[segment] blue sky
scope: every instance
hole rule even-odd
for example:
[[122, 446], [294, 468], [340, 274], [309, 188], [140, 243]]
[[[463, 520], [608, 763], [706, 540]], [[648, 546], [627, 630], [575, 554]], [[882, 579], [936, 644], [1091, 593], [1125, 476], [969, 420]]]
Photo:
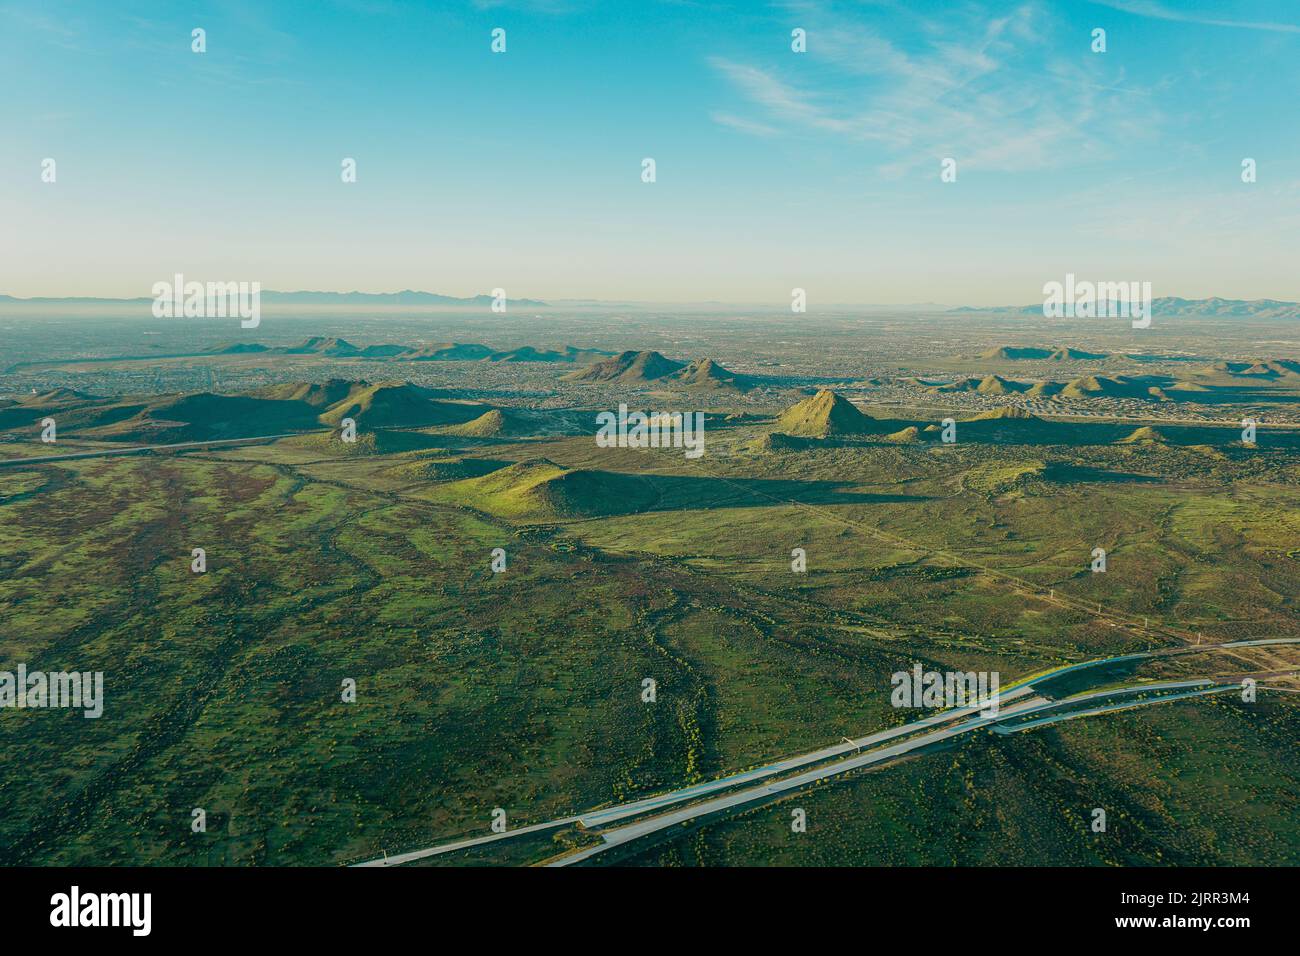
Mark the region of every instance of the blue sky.
[[[532, 2], [82, 2], [0, 0], [0, 292], [21, 295], [146, 295], [153, 282], [181, 271], [191, 278], [256, 280], [272, 289], [427, 289], [465, 296], [503, 286], [511, 296], [783, 303], [797, 285], [816, 303], [1026, 303], [1040, 300], [1042, 284], [1071, 271], [1084, 278], [1151, 281], [1156, 295], [1300, 298], [1300, 5], [1286, 0], [1026, 0], [1022, 2]], [[342, 158], [357, 159], [358, 183], [340, 182]], [[641, 158], [656, 159], [658, 182], [641, 183]], [[1241, 183], [1242, 158], [1257, 160], [1258, 183]], [[207, 30], [207, 53], [189, 51], [193, 27]], [[489, 51], [492, 28], [506, 29], [507, 53]], [[807, 30], [807, 54], [791, 52], [791, 29]], [[957, 182], [940, 182], [942, 158], [957, 160]], [[57, 183], [40, 182], [43, 158], [56, 159]], [[1106, 53], [1090, 51], [1092, 29], [1106, 29]]]

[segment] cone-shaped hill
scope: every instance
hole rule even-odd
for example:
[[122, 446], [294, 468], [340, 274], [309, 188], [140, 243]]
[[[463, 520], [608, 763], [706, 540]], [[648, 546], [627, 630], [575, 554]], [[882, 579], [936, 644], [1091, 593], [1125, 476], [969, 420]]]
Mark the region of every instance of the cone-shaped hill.
[[256, 391], [256, 396], [282, 401], [290, 401], [303, 402], [314, 407], [327, 407], [345, 399], [356, 387], [369, 387], [366, 381], [355, 382], [345, 379], [333, 378], [324, 383], [293, 382], [270, 386]]
[[822, 389], [814, 395], [786, 409], [777, 419], [775, 430], [790, 435], [819, 438], [872, 433], [876, 428], [876, 421], [859, 410], [848, 400], [828, 389]]
[[586, 517], [636, 512], [651, 506], [658, 498], [652, 484], [640, 476], [593, 470], [567, 469], [547, 459], [535, 457], [481, 476], [438, 486], [433, 493], [438, 499], [451, 501], [511, 519], [542, 521], [571, 517]]
[[[395, 344], [381, 344], [359, 347], [341, 338], [317, 336], [312, 336], [295, 346], [275, 350], [288, 355], [320, 355], [329, 357], [348, 358], [388, 359], [400, 356], [405, 357], [408, 352], [413, 351], [409, 347]], [[227, 354], [237, 351], [249, 351], [256, 350], [251, 346], [229, 347], [224, 350]]]
[[1147, 394], [1148, 385], [1140, 383], [1123, 376], [1085, 376], [1068, 382], [1059, 394], [1068, 399], [1085, 399], [1099, 397], [1139, 397]]
[[1048, 398], [1059, 394], [1064, 386], [1058, 382], [1048, 382], [1036, 382], [1024, 393], [1028, 398], [1039, 399]]
[[579, 382], [616, 382], [630, 384], [643, 384], [657, 381], [684, 369], [684, 364], [666, 358], [657, 351], [638, 351], [628, 350], [608, 359], [598, 361], [564, 376], [565, 380]]
[[927, 391], [932, 393], [955, 392], [964, 392], [975, 391], [979, 386], [981, 380], [973, 377], [969, 377], [948, 383], [928, 386]]
[[540, 349], [530, 346], [523, 346], [513, 349], [494, 352], [488, 358], [495, 362], [538, 362], [569, 363], [594, 361], [609, 355], [610, 353], [593, 349], [582, 349], [567, 345], [562, 351]]
[[438, 434], [483, 438], [503, 436], [517, 436], [533, 434], [536, 430], [534, 422], [526, 416], [509, 409], [498, 409], [494, 408], [467, 422], [448, 426], [438, 429]]
[[994, 360], [1043, 360], [1051, 356], [1052, 350], [1046, 348], [1005, 346], [991, 348], [981, 353], [979, 358]]
[[1045, 441], [1059, 436], [1059, 426], [1036, 416], [1022, 408], [1014, 406], [1004, 406], [983, 412], [957, 423], [957, 433], [959, 441], [969, 440], [1017, 443], [1023, 441]]
[[422, 458], [395, 466], [390, 473], [402, 479], [425, 481], [453, 481], [480, 477], [510, 465], [507, 461], [459, 457], [434, 457]]
[[345, 397], [332, 405], [320, 415], [320, 422], [336, 426], [345, 418], [352, 418], [370, 427], [397, 427], [464, 423], [482, 415], [487, 409], [485, 405], [440, 400], [432, 390], [405, 382], [383, 382], [372, 384], [361, 382], [354, 384]]
[[675, 383], [687, 388], [710, 389], [725, 389], [745, 391], [753, 387], [751, 380], [746, 376], [738, 375], [709, 358], [693, 361], [685, 367], [671, 375], [671, 380]]
[[1001, 346], [988, 349], [978, 356], [984, 359], [1009, 361], [1034, 360], [1059, 362], [1066, 361], [1093, 361], [1107, 358], [1107, 353], [1094, 353], [1075, 348], [1064, 346], [1052, 348], [1034, 347]]
[[1161, 444], [1165, 442], [1165, 436], [1155, 428], [1150, 426], [1144, 426], [1137, 429], [1126, 437], [1118, 440], [1117, 444]]
[[795, 436], [779, 432], [772, 432], [760, 436], [749, 444], [749, 450], [761, 454], [801, 451], [811, 447], [817, 447], [819, 443], [815, 439]]
[[1048, 356], [1048, 361], [1098, 361], [1109, 357], [1107, 353], [1095, 353], [1069, 347], [1059, 347]]
[[285, 354], [317, 354], [331, 356], [351, 356], [359, 354], [362, 350], [356, 346], [340, 338], [317, 336], [312, 336], [297, 345], [285, 349]]
[[995, 394], [1000, 395], [1017, 393], [1025, 391], [1028, 387], [1022, 383], [1009, 380], [994, 374], [990, 374], [981, 379], [975, 390], [982, 394]]
[[440, 343], [411, 348], [401, 354], [401, 359], [415, 361], [473, 361], [485, 359], [495, 354], [493, 349], [486, 345], [473, 343]]
[[1037, 417], [1019, 406], [1005, 406], [986, 411], [970, 417], [967, 422], [1010, 420], [1043, 421]]
[[1010, 380], [995, 374], [991, 374], [980, 378], [967, 378], [949, 384], [931, 387], [930, 391], [937, 393], [948, 392], [976, 392], [982, 394], [1002, 395], [1020, 393], [1026, 391], [1030, 386], [1026, 384]]
[[921, 434], [920, 429], [916, 426], [908, 426], [898, 431], [887, 434], [884, 438], [885, 441], [901, 444], [909, 444], [921, 442]]

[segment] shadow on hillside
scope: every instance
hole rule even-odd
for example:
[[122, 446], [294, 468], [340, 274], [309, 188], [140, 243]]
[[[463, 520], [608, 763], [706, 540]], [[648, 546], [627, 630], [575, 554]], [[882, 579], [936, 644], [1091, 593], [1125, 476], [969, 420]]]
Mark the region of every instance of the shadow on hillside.
[[[1140, 422], [1082, 421], [1061, 421], [1037, 419], [1000, 419], [965, 421], [958, 419], [956, 432], [958, 443], [1036, 446], [1090, 446], [1113, 445], [1133, 435], [1144, 423]], [[1153, 421], [1149, 425], [1158, 432], [1163, 443], [1173, 447], [1203, 445], [1225, 448], [1240, 444], [1241, 428], [1236, 426], [1175, 424]], [[1279, 430], [1266, 431], [1260, 445], [1276, 448], [1300, 448], [1300, 430]], [[928, 444], [939, 444], [938, 431], [924, 431], [925, 427], [936, 423], [931, 421], [877, 420], [883, 423], [878, 431], [889, 429], [900, 431], [911, 424], [920, 428], [922, 441]], [[882, 443], [877, 436], [835, 440], [835, 444], [866, 446]]]
[[634, 510], [650, 512], [658, 511], [779, 506], [794, 503], [810, 505], [878, 504], [927, 501], [932, 500], [929, 496], [873, 494], [845, 490], [853, 487], [853, 483], [846, 481], [702, 477], [654, 474], [634, 476], [620, 474], [620, 478], [637, 477], [650, 484], [658, 498], [649, 506]]

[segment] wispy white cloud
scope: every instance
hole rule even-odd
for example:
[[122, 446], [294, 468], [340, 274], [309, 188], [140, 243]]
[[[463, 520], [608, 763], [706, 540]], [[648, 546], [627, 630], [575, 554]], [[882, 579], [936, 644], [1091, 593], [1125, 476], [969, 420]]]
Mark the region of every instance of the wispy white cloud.
[[[880, 170], [887, 175], [899, 175], [918, 167], [938, 170], [938, 159], [952, 156], [963, 169], [1018, 171], [1064, 165], [1102, 156], [1120, 133], [1141, 139], [1160, 121], [1146, 92], [1126, 84], [1122, 68], [1109, 67], [1080, 43], [1078, 54], [1061, 56], [1062, 45], [1045, 39], [1055, 26], [1046, 7], [1031, 0], [1003, 16], [991, 17], [982, 7], [968, 6], [939, 17], [885, 18], [892, 36], [862, 20], [860, 11], [844, 12], [818, 2], [799, 3], [798, 12], [808, 31], [808, 52], [777, 70], [718, 56], [709, 61], [749, 103], [763, 109], [762, 122], [784, 129], [819, 132], [881, 147]], [[1091, 124], [1104, 125], [1105, 137]]]
[[738, 131], [757, 136], [766, 137], [777, 135], [779, 131], [768, 125], [740, 117], [727, 113], [715, 111], [709, 116], [715, 123]]
[[832, 117], [828, 108], [818, 103], [816, 96], [799, 90], [775, 76], [772, 72], [756, 67], [731, 61], [720, 57], [714, 57], [709, 62], [725, 76], [752, 102], [766, 109], [776, 118], [835, 132], [847, 133], [853, 131], [849, 122]]
[[16, 22], [18, 29], [23, 29], [63, 49], [78, 52], [87, 52], [93, 49], [94, 44], [87, 28], [80, 18], [67, 15], [50, 16], [15, 3], [0, 7], [0, 19]]
[[484, 10], [507, 9], [521, 10], [525, 12], [555, 15], [565, 15], [581, 11], [589, 6], [588, 0], [473, 0], [473, 7]]
[[1300, 34], [1300, 25], [1285, 23], [1234, 20], [1202, 15], [1197, 13], [1172, 9], [1153, 0], [1092, 0], [1092, 2], [1122, 12], [1144, 17], [1163, 20], [1213, 26], [1274, 32]]

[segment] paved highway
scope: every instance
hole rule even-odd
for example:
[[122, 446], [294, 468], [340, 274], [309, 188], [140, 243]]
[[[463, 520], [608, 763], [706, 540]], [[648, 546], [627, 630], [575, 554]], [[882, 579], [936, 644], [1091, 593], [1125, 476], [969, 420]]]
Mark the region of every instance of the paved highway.
[[[978, 712], [982, 704], [936, 714], [912, 723], [787, 759], [762, 767], [625, 804], [511, 830], [504, 833], [473, 838], [369, 861], [358, 866], [391, 866], [483, 844], [525, 833], [557, 828], [579, 822], [586, 827], [601, 826], [655, 809], [706, 795], [713, 792], [771, 776], [867, 747], [887, 739], [915, 732]], [[1000, 702], [1021, 697], [1030, 692], [1028, 687], [1021, 687], [1001, 696]]]
[[[661, 807], [755, 780], [769, 777], [815, 763], [835, 758], [852, 751], [858, 751], [896, 737], [911, 734], [979, 712], [984, 705], [975, 705], [941, 712], [914, 722], [773, 763], [763, 767], [615, 807], [590, 812], [580, 816], [579, 820], [585, 827], [595, 827]], [[999, 704], [1022, 697], [1031, 692], [1031, 687], [1022, 686], [1000, 695]]]
[[[1148, 683], [1096, 691], [1052, 701], [1035, 693], [1035, 685], [1077, 670], [1122, 661], [1248, 647], [1300, 643], [1300, 638], [1275, 638], [1164, 649], [1080, 662], [1033, 675], [1001, 692], [999, 704], [1016, 701], [993, 716], [979, 716], [980, 705], [940, 712], [917, 721], [779, 761], [751, 770], [628, 803], [489, 835], [452, 842], [366, 862], [358, 866], [392, 866], [525, 834], [560, 828], [577, 823], [587, 828], [601, 827], [677, 804], [827, 760], [834, 761], [791, 777], [736, 792], [601, 832], [604, 843], [552, 860], [547, 866], [566, 866], [590, 858], [610, 848], [692, 819], [791, 791], [817, 781], [885, 761], [961, 734], [1024, 716], [1077, 705], [1095, 699], [1161, 691], [1175, 691], [1146, 701], [1131, 701], [1040, 718], [998, 732], [1013, 732], [1062, 720], [1236, 689], [1240, 684], [1216, 685], [1208, 679]], [[859, 752], [899, 736], [907, 739], [882, 749]]]
[[[1127, 710], [1170, 701], [1231, 691], [1239, 691], [1242, 686], [1238, 683], [1223, 685], [1215, 685], [1201, 689], [1166, 695], [1146, 700], [1126, 701], [1078, 711], [1071, 711], [1057, 715], [1052, 715], [1009, 727], [996, 727], [993, 731], [1003, 734], [1017, 733], [1037, 727], [1077, 718], [1122, 710]], [[1156, 688], [1149, 687], [1130, 690], [1129, 694]], [[1094, 696], [1105, 696], [1103, 693]]]
[[839, 774], [888, 760], [1031, 709], [1037, 710], [1043, 699], [1034, 697], [1000, 711], [999, 715], [990, 717], [978, 716], [955, 725], [927, 733], [884, 748], [841, 760], [829, 766], [821, 767], [788, 778], [745, 790], [602, 832], [603, 843], [551, 861], [547, 866], [566, 866], [589, 858], [610, 848], [698, 817], [722, 811], [798, 789]]

